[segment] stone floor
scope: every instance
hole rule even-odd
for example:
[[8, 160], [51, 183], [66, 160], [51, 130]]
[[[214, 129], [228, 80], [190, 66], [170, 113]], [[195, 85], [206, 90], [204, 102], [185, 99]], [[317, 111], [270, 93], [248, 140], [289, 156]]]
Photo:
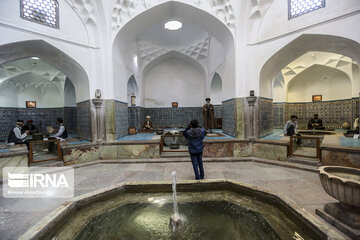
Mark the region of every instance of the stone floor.
[[[231, 179], [239, 182], [257, 186], [262, 189], [287, 196], [297, 203], [301, 207], [314, 214], [316, 208], [323, 207], [325, 203], [331, 202], [335, 202], [336, 200], [327, 195], [321, 186], [317, 173], [280, 166], [250, 161], [242, 162], [204, 162], [206, 179]], [[194, 177], [192, 167], [190, 161], [186, 162], [176, 161], [176, 159], [168, 159], [167, 163], [126, 163], [100, 164], [75, 168], [75, 196], [77, 196], [121, 182], [171, 180], [172, 176], [170, 171], [177, 170], [177, 180], [192, 180]], [[0, 197], [0, 239], [14, 239], [18, 237], [67, 199], [7, 199]], [[159, 159], [159, 161], [164, 161], [164, 159]]]

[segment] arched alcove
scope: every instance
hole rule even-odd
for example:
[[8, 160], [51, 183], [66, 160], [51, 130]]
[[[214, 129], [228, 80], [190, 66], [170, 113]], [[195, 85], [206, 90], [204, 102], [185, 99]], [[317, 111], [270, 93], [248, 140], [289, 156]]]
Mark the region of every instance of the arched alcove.
[[211, 83], [210, 94], [211, 100], [213, 104], [222, 104], [222, 80], [219, 74], [217, 73], [215, 73], [212, 79]]
[[[56, 118], [60, 117], [63, 118], [69, 134], [75, 134], [77, 131], [77, 109], [75, 88], [71, 80], [57, 69], [46, 63], [37, 57], [31, 57], [29, 58], [23, 58], [3, 63], [0, 67], [0, 113], [6, 114], [7, 118], [3, 120], [0, 129], [0, 134], [7, 134], [10, 128], [14, 125], [15, 121], [19, 118], [25, 121], [31, 119], [34, 121], [34, 125], [43, 132], [46, 126], [56, 127]], [[34, 102], [34, 107], [30, 108], [25, 104], [29, 101]]]
[[[154, 25], [159, 24], [163, 24], [170, 19], [178, 19], [184, 24], [182, 26], [191, 25], [202, 31], [206, 32], [210, 36], [215, 37], [221, 44], [224, 48], [223, 51], [225, 55], [223, 64], [224, 73], [222, 77], [224, 90], [226, 94], [225, 98], [233, 98], [235, 91], [235, 66], [234, 43], [234, 39], [232, 34], [228, 27], [218, 19], [211, 14], [205, 11], [191, 5], [177, 1], [169, 1], [150, 8], [134, 17], [126, 24], [119, 31], [114, 39], [113, 46], [113, 67], [114, 73], [113, 77], [114, 81], [115, 99], [125, 101], [126, 92], [119, 87], [127, 83], [128, 69], [130, 69], [135, 73], [142, 75], [142, 68], [138, 64], [142, 56], [137, 56], [137, 43], [139, 34]], [[161, 46], [151, 46], [150, 52], [155, 51], [158, 57], [170, 50], [168, 49], [162, 49]], [[188, 49], [192, 57], [201, 63], [201, 58], [193, 57], [197, 54]], [[184, 49], [178, 48], [186, 53], [185, 45]], [[194, 46], [194, 49], [202, 47]], [[138, 89], [142, 89], [141, 85]]]
[[127, 85], [127, 90], [128, 102], [128, 106], [131, 106], [131, 97], [134, 96], [135, 96], [136, 105], [139, 105], [139, 92], [136, 80], [133, 74], [129, 79]]
[[312, 95], [322, 95], [322, 101], [329, 101], [338, 100], [349, 99], [351, 95], [352, 87], [351, 81], [348, 75], [341, 71], [330, 67], [319, 65], [313, 65], [300, 73], [293, 78], [288, 84], [286, 93], [287, 97], [287, 102], [295, 103], [298, 102], [300, 103], [305, 102], [312, 102]]
[[30, 40], [28, 41], [16, 42], [3, 45], [0, 46], [0, 51], [7, 54], [0, 54], [0, 65], [12, 61], [25, 58], [37, 57], [47, 64], [48, 64], [55, 68], [60, 72], [67, 76], [71, 80], [74, 85], [77, 97], [76, 101], [79, 102], [90, 99], [89, 80], [87, 74], [83, 68], [72, 58], [60, 50], [53, 46], [43, 40]]
[[266, 61], [260, 72], [259, 86], [260, 88], [260, 96], [265, 97], [271, 97], [271, 93], [272, 81], [277, 74], [286, 66], [291, 62], [310, 51], [316, 51], [334, 53], [349, 57], [358, 63], [360, 59], [360, 44], [353, 40], [338, 36], [313, 34], [303, 34], [278, 51]]

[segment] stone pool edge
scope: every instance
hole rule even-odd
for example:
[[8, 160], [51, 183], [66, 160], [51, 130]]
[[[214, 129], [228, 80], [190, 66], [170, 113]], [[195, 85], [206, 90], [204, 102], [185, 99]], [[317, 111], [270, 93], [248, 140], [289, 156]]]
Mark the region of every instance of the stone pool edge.
[[[33, 240], [42, 239], [53, 230], [69, 215], [75, 212], [76, 208], [84, 206], [93, 202], [108, 198], [115, 194], [122, 192], [134, 193], [139, 191], [141, 188], [142, 192], [171, 192], [171, 187], [172, 183], [169, 181], [148, 181], [144, 182], [130, 182], [117, 184], [98, 190], [75, 197], [63, 203], [48, 215], [19, 237], [19, 240]], [[315, 232], [322, 236], [322, 239], [327, 239], [332, 237], [340, 240], [344, 238], [324, 222], [321, 221], [316, 215], [309, 212], [299, 206], [291, 199], [281, 194], [275, 194], [255, 186], [238, 182], [230, 179], [214, 179], [212, 180], [203, 180], [199, 181], [191, 180], [183, 180], [178, 182], [178, 190], [181, 192], [190, 192], [194, 190], [210, 191], [219, 190], [227, 190], [236, 193], [243, 191], [247, 192], [251, 192], [260, 197], [268, 198], [277, 201], [280, 207], [285, 209], [298, 218], [300, 218], [300, 221]]]

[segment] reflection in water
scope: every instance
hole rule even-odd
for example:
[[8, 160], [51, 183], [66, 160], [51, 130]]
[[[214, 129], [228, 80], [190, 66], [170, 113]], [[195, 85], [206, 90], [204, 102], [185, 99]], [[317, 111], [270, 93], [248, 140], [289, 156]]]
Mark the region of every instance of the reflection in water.
[[186, 203], [180, 205], [182, 213], [188, 219], [182, 225], [180, 230], [174, 232], [169, 227], [169, 217], [172, 213], [172, 203], [167, 203], [161, 206], [157, 204], [144, 204], [134, 203], [121, 206], [113, 210], [100, 215], [92, 219], [75, 239], [129, 239], [177, 239], [181, 240], [204, 239], [250, 239], [255, 240], [260, 239], [264, 240], [269, 239], [280, 239], [278, 235], [261, 215], [245, 208], [223, 201], [216, 201], [214, 202], [208, 202]]

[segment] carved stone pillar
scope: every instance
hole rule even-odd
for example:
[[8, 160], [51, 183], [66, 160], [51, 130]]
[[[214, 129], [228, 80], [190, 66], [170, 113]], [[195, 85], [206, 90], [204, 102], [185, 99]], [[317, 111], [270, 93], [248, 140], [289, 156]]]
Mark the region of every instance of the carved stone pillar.
[[100, 134], [104, 131], [102, 131], [101, 122], [101, 108], [103, 101], [103, 99], [95, 98], [97, 99], [92, 99], [93, 104], [95, 105], [96, 111], [96, 142], [101, 142], [103, 141], [102, 134]]
[[103, 118], [102, 115], [101, 109], [103, 101], [103, 99], [101, 99], [101, 91], [100, 89], [96, 89], [95, 94], [95, 98], [91, 100], [94, 105], [96, 110], [95, 113], [95, 120], [96, 124], [95, 125], [96, 131], [93, 131], [93, 134], [95, 134], [95, 140], [93, 137], [93, 142], [94, 140], [97, 142], [102, 142], [104, 138], [103, 136], [104, 130], [102, 118]]
[[254, 112], [254, 108], [256, 101], [257, 97], [254, 96], [254, 92], [252, 89], [250, 92], [250, 97], [246, 97], [247, 102], [250, 108], [250, 124], [249, 129], [250, 127], [250, 133], [248, 137], [249, 140], [255, 140], [255, 130], [254, 132], [255, 125]]

